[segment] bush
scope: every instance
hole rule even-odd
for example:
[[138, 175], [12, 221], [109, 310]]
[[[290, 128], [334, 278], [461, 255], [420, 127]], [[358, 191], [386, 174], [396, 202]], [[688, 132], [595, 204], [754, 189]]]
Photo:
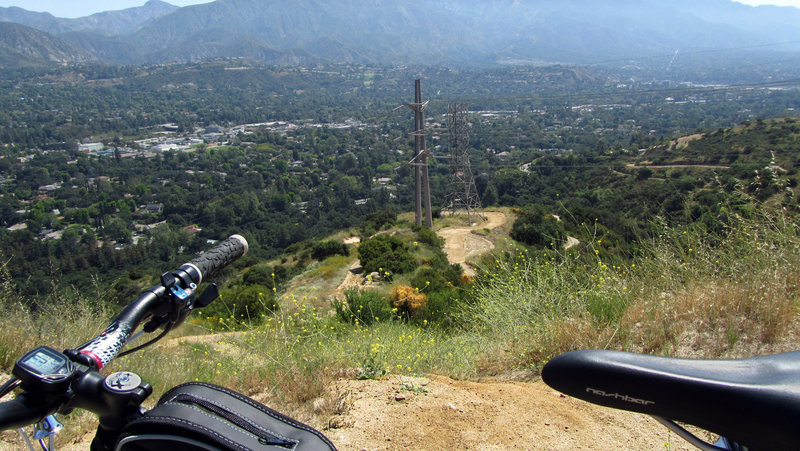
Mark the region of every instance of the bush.
[[369, 325], [376, 321], [384, 321], [392, 319], [394, 315], [391, 307], [388, 301], [376, 291], [368, 290], [362, 291], [356, 288], [351, 288], [344, 291], [345, 301], [334, 300], [333, 304], [336, 314], [340, 321], [347, 323], [355, 323]]
[[280, 286], [291, 278], [294, 272], [289, 270], [286, 266], [280, 265], [272, 266], [262, 263], [250, 267], [245, 270], [242, 275], [242, 285], [261, 285], [268, 288], [271, 292], [273, 288], [280, 289]]
[[385, 209], [378, 212], [372, 213], [366, 216], [362, 225], [362, 235], [366, 235], [368, 236], [366, 232], [370, 232], [370, 234], [391, 226], [395, 224], [397, 220], [397, 215], [392, 209]]
[[258, 264], [249, 268], [243, 273], [242, 278], [243, 285], [260, 285], [265, 287], [270, 291], [275, 285], [275, 278], [273, 275], [273, 268], [265, 264]]
[[452, 326], [455, 310], [463, 291], [458, 288], [465, 283], [463, 271], [460, 265], [447, 265], [444, 270], [425, 266], [418, 269], [410, 281], [411, 286], [424, 293], [427, 298], [427, 303], [416, 313], [416, 317], [434, 321], [445, 326]]
[[416, 316], [420, 313], [422, 308], [427, 304], [427, 296], [410, 286], [402, 285], [397, 285], [391, 290], [390, 299], [393, 307], [397, 309], [399, 314], [406, 319]]
[[529, 245], [545, 247], [557, 248], [565, 242], [567, 235], [563, 225], [553, 216], [545, 213], [543, 207], [536, 205], [522, 211], [512, 226], [511, 237], [516, 240]]
[[222, 320], [218, 323], [230, 326], [228, 321], [232, 316], [235, 321], [234, 326], [242, 321], [252, 322], [259, 321], [263, 315], [272, 314], [279, 308], [273, 297], [273, 293], [271, 289], [263, 285], [238, 285], [220, 292], [220, 298], [201, 310], [202, 316], [216, 320]]
[[384, 235], [380, 235], [366, 241], [361, 244], [358, 248], [359, 259], [365, 273], [378, 272], [382, 274], [388, 271], [392, 273], [403, 273], [411, 270], [417, 265], [405, 244], [397, 238]]
[[349, 256], [349, 250], [347, 245], [337, 241], [330, 240], [328, 241], [317, 242], [313, 244], [311, 252], [311, 257], [316, 260], [320, 261], [330, 256], [336, 255]]
[[427, 303], [423, 308], [420, 314], [421, 317], [445, 327], [450, 327], [454, 325], [461, 299], [462, 293], [459, 289], [449, 288], [441, 291], [433, 291], [427, 293]]
[[444, 239], [440, 237], [432, 230], [426, 227], [414, 225], [412, 229], [416, 232], [417, 236], [417, 240], [421, 243], [427, 244], [433, 247], [438, 248], [442, 248], [444, 245]]
[[463, 272], [461, 266], [457, 264], [446, 266], [444, 270], [425, 266], [419, 268], [410, 279], [411, 286], [429, 293], [446, 290], [461, 285], [461, 276]]

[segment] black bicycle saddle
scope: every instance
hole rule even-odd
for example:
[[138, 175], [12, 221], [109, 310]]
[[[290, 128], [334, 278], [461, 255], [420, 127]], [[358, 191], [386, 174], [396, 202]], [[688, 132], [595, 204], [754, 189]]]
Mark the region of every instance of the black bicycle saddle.
[[563, 393], [600, 405], [657, 416], [694, 425], [734, 440], [752, 450], [759, 449], [781, 450], [788, 449], [800, 449], [800, 351], [744, 359], [712, 360], [672, 358], [614, 351], [584, 350], [566, 353], [549, 361], [542, 370], [542, 377], [545, 383]]

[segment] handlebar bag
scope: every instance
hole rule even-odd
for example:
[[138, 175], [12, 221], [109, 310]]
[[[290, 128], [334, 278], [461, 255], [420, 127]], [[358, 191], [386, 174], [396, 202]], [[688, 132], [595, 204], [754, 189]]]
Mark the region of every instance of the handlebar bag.
[[170, 451], [197, 451], [201, 450], [238, 451], [298, 451], [335, 450], [335, 446], [320, 432], [238, 393], [219, 386], [203, 383], [187, 383], [173, 388], [162, 396], [154, 408], [124, 426], [115, 450], [134, 451], [165, 450]]

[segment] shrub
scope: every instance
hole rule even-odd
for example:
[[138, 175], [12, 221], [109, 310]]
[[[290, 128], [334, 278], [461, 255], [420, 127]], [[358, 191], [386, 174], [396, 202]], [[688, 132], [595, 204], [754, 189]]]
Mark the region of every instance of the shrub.
[[379, 231], [384, 228], [389, 227], [395, 224], [397, 220], [397, 215], [392, 209], [386, 209], [372, 213], [366, 216], [362, 225], [362, 231]]
[[317, 242], [312, 245], [311, 256], [313, 259], [321, 261], [330, 256], [337, 255], [347, 256], [349, 252], [348, 246], [346, 244], [333, 240]]
[[463, 273], [461, 265], [447, 265], [444, 270], [425, 266], [418, 269], [410, 280], [411, 286], [424, 293], [427, 298], [427, 302], [417, 314], [417, 317], [435, 321], [446, 326], [452, 325], [452, 320], [458, 300], [462, 293], [459, 287], [464, 284]]
[[261, 285], [270, 290], [275, 286], [275, 280], [273, 270], [269, 265], [263, 264], [258, 264], [249, 268], [243, 273], [242, 278], [243, 285]]
[[444, 239], [440, 237], [432, 230], [426, 227], [414, 225], [412, 229], [416, 232], [417, 236], [417, 240], [421, 243], [427, 244], [436, 248], [442, 248], [444, 245]]
[[366, 325], [370, 325], [376, 321], [384, 321], [389, 320], [394, 316], [390, 305], [386, 299], [377, 292], [372, 290], [360, 290], [356, 288], [351, 288], [344, 291], [345, 301], [337, 300], [333, 300], [333, 306], [339, 320], [346, 323], [357, 323]]
[[567, 238], [566, 232], [562, 224], [553, 216], [545, 213], [543, 207], [536, 205], [528, 208], [522, 211], [512, 226], [511, 237], [516, 240], [526, 244], [544, 247], [558, 248]]
[[407, 247], [404, 243], [397, 238], [384, 235], [380, 235], [366, 241], [361, 244], [358, 249], [359, 259], [365, 273], [378, 272], [383, 273], [387, 271], [393, 273], [403, 273], [412, 270], [416, 264]]
[[410, 279], [410, 285], [415, 288], [428, 292], [432, 292], [447, 290], [453, 287], [461, 285], [461, 277], [462, 271], [460, 265], [449, 265], [443, 270], [425, 266], [419, 268]]
[[442, 326], [449, 327], [454, 326], [458, 311], [458, 308], [461, 304], [462, 294], [460, 290], [452, 288], [448, 288], [440, 291], [434, 291], [426, 293], [427, 297], [427, 303], [422, 309], [420, 315], [421, 317], [437, 323]]
[[390, 300], [392, 304], [404, 318], [408, 319], [418, 314], [423, 306], [427, 305], [427, 296], [410, 286], [402, 285], [397, 285], [392, 290], [390, 296]]
[[241, 321], [256, 322], [264, 315], [271, 314], [278, 310], [278, 306], [273, 297], [272, 289], [262, 285], [239, 285], [221, 291], [220, 298], [201, 310], [202, 316], [220, 320], [220, 324], [230, 325], [225, 321], [233, 317], [237, 324]]

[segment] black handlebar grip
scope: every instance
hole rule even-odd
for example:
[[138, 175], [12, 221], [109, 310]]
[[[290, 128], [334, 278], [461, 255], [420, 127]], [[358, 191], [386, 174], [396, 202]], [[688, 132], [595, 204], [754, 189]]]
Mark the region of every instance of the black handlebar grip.
[[48, 415], [55, 412], [57, 406], [47, 406], [44, 402], [37, 398], [32, 398], [26, 393], [22, 393], [15, 398], [7, 402], [0, 403], [0, 431], [21, 428], [36, 423]]
[[238, 234], [231, 236], [211, 249], [196, 257], [189, 262], [180, 267], [190, 275], [195, 284], [200, 284], [204, 278], [209, 277], [232, 262], [245, 254], [248, 250], [248, 244], [245, 238]]

